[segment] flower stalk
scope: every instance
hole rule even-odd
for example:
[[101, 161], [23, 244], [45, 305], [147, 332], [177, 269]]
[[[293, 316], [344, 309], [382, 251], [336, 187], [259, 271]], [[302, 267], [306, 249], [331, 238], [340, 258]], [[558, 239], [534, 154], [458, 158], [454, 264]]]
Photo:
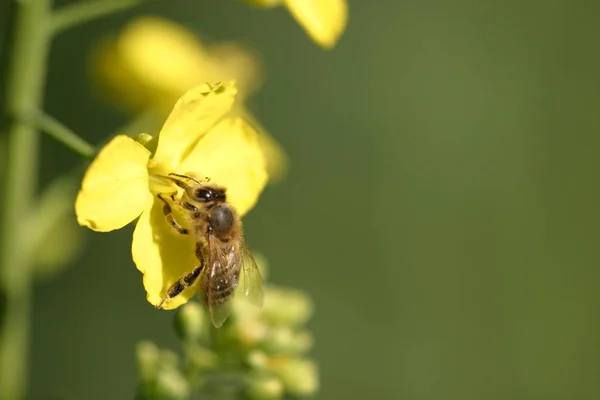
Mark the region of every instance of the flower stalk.
[[51, 10], [51, 0], [16, 1], [13, 6], [14, 16], [13, 20], [14, 28], [6, 90], [6, 114], [8, 122], [5, 132], [7, 143], [7, 160], [2, 214], [0, 229], [0, 284], [4, 306], [0, 323], [0, 399], [9, 400], [22, 398], [26, 387], [31, 291], [31, 254], [26, 247], [23, 226], [31, 212], [36, 183], [39, 140], [39, 134], [35, 128], [18, 117], [34, 109], [39, 109], [42, 101], [46, 62], [49, 46], [48, 23]]
[[51, 28], [52, 34], [57, 34], [88, 21], [116, 12], [125, 10], [134, 6], [142, 2], [144, 0], [84, 0], [64, 7], [54, 13], [52, 20]]
[[68, 148], [84, 157], [89, 158], [93, 157], [97, 150], [90, 144], [70, 129], [51, 116], [41, 111], [39, 111], [23, 117], [28, 120], [41, 131], [46, 133]]

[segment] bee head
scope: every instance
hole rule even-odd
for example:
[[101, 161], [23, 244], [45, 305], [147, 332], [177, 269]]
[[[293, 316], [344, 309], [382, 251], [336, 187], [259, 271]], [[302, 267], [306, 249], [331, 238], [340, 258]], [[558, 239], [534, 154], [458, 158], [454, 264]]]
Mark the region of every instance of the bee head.
[[205, 203], [214, 201], [221, 202], [225, 202], [226, 198], [225, 190], [220, 188], [204, 186], [193, 186], [188, 189], [188, 194], [194, 201]]

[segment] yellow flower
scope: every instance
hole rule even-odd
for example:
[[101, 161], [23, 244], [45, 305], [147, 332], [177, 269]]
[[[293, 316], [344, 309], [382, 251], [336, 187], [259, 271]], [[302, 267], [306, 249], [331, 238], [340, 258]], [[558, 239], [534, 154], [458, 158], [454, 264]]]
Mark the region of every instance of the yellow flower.
[[347, 0], [246, 0], [247, 2], [264, 7], [272, 7], [278, 5], [284, 4], [296, 20], [306, 31], [311, 38], [320, 45], [327, 49], [333, 48], [346, 28], [348, 17], [348, 11]]
[[272, 181], [281, 179], [285, 175], [287, 168], [287, 156], [281, 147], [267, 132], [258, 121], [244, 106], [244, 100], [261, 86], [263, 79], [261, 75], [261, 67], [257, 54], [235, 43], [206, 44], [200, 41], [192, 32], [177, 24], [158, 17], [141, 17], [132, 21], [117, 36], [103, 42], [94, 54], [92, 66], [98, 89], [115, 104], [133, 113], [151, 109], [161, 117], [167, 114], [177, 99], [190, 88], [206, 82], [235, 80], [238, 91], [237, 101], [232, 112], [245, 118], [260, 132], [259, 140], [266, 159], [268, 171]]
[[250, 94], [260, 88], [262, 80], [260, 76], [261, 67], [256, 54], [234, 43], [207, 44], [200, 41], [194, 33], [177, 24], [162, 18], [146, 16], [134, 19], [116, 36], [104, 41], [94, 54], [92, 60], [93, 76], [99, 78], [99, 88], [114, 102], [133, 111], [137, 111], [149, 108], [170, 109], [175, 101], [190, 88], [205, 82], [213, 82], [235, 80], [238, 88], [238, 106]]
[[[155, 154], [128, 136], [118, 135], [102, 149], [85, 174], [75, 205], [78, 223], [96, 231], [105, 232], [121, 228], [139, 217], [133, 236], [132, 255], [136, 266], [142, 273], [148, 301], [154, 305], [158, 304], [169, 286], [198, 264], [195, 254], [193, 238], [179, 234], [165, 221], [162, 201], [156, 196], [161, 193], [174, 193], [178, 190], [166, 180], [159, 177], [172, 173], [187, 174], [191, 172], [211, 178], [211, 182], [227, 187], [228, 200], [242, 216], [253, 207], [268, 178], [263, 152], [258, 142], [258, 133], [243, 119], [230, 115], [237, 92], [234, 83], [220, 83], [216, 85], [203, 84], [187, 92], [176, 104], [160, 132]], [[192, 287], [164, 306], [168, 309], [177, 308], [196, 293]]]

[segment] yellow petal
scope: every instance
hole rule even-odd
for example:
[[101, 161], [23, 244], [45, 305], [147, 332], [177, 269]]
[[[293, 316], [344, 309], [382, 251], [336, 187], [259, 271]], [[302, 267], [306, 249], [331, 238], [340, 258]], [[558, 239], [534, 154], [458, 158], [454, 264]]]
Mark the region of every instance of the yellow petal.
[[96, 231], [105, 232], [121, 228], [139, 216], [148, 204], [148, 176], [147, 165], [150, 153], [146, 148], [129, 137], [120, 135], [115, 137], [103, 148], [87, 170], [75, 203], [75, 207], [78, 223]]
[[178, 168], [177, 172], [182, 173], [193, 172], [210, 178], [213, 183], [224, 186], [227, 190], [228, 201], [234, 206], [240, 215], [244, 215], [254, 206], [268, 179], [266, 164], [257, 133], [243, 118], [229, 118], [222, 121], [200, 140], [195, 148]]
[[289, 169], [289, 160], [286, 152], [281, 145], [266, 129], [250, 111], [242, 105], [238, 113], [245, 119], [257, 130], [259, 143], [265, 159], [268, 178], [270, 184], [278, 183], [286, 177]]
[[328, 49], [333, 47], [345, 29], [347, 24], [348, 14], [347, 4], [346, 0], [285, 0], [287, 7], [299, 24], [303, 26], [311, 38], [323, 47]]
[[224, 117], [232, 108], [237, 91], [233, 82], [227, 83], [221, 82], [215, 85], [203, 84], [188, 91], [179, 99], [160, 132], [157, 150], [153, 159], [158, 168], [154, 173], [165, 174], [171, 173], [189, 153], [200, 138], [204, 135]]
[[[178, 234], [166, 221], [163, 212], [163, 203], [157, 199], [151, 208], [147, 209], [140, 217], [134, 232], [132, 246], [132, 256], [137, 268], [143, 275], [143, 284], [147, 293], [147, 301], [156, 306], [161, 300], [170, 286], [199, 264], [195, 256], [195, 243], [189, 235]], [[166, 309], [173, 309], [187, 302], [198, 291], [198, 286], [195, 285], [162, 306]]]

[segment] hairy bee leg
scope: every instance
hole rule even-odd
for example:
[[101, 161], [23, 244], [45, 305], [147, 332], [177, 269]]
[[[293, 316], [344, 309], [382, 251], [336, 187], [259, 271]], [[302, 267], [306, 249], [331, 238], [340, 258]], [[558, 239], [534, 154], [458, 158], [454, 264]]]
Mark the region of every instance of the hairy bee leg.
[[181, 206], [187, 210], [195, 212], [199, 211], [198, 210], [198, 208], [192, 204], [188, 202], [183, 202]]
[[163, 304], [180, 294], [186, 289], [193, 285], [197, 280], [203, 268], [203, 263], [195, 268], [189, 273], [185, 275], [181, 278], [175, 283], [167, 290], [167, 294], [163, 297], [161, 301], [156, 307], [158, 309], [162, 308]]
[[174, 218], [172, 212], [171, 207], [167, 201], [161, 196], [163, 195], [159, 193], [158, 198], [162, 200], [165, 204], [163, 207], [163, 212], [165, 216], [166, 221], [179, 233], [184, 235], [189, 233], [187, 229], [184, 228], [180, 225], [177, 222]]

